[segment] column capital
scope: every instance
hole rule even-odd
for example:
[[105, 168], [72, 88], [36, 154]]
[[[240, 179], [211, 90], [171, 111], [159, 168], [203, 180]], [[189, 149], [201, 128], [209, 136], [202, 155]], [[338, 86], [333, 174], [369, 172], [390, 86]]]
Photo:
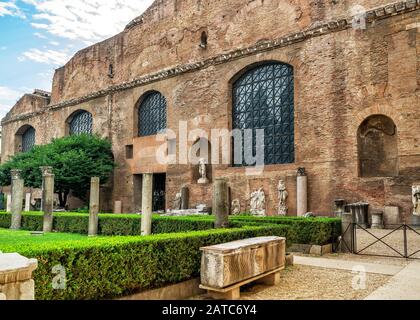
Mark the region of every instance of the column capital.
[[49, 175], [53, 175], [53, 167], [49, 166], [41, 166], [40, 168], [43, 176]]
[[12, 169], [11, 172], [11, 176], [12, 180], [16, 180], [21, 179], [21, 176], [22, 170], [18, 169]]

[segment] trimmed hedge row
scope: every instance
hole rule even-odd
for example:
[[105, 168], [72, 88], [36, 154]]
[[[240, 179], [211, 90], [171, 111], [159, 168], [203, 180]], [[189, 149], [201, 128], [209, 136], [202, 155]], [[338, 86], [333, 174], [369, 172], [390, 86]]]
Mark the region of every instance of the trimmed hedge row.
[[[240, 229], [232, 229], [212, 230], [175, 234], [165, 234], [146, 237], [110, 237], [86, 238], [86, 240], [49, 242], [29, 246], [24, 243], [16, 243], [11, 249], [0, 245], [0, 250], [18, 252], [25, 256], [38, 259], [39, 265], [34, 274], [34, 279], [36, 283], [36, 300], [82, 300], [114, 298], [191, 279], [199, 275], [201, 255], [200, 247], [223, 243], [241, 239], [263, 236], [279, 236], [288, 237], [289, 227], [280, 225], [266, 225], [258, 227], [244, 227]], [[53, 290], [53, 279], [58, 276], [52, 272], [53, 268], [58, 265], [63, 266], [66, 271], [67, 286], [65, 290]]]
[[[152, 230], [153, 234], [186, 232], [191, 231], [208, 230], [214, 228], [214, 222], [211, 218], [203, 219], [199, 217], [164, 217], [157, 215], [153, 216]], [[98, 234], [105, 236], [133, 236], [142, 234], [140, 226], [141, 221], [140, 216], [132, 214], [128, 215], [100, 214], [99, 221]], [[81, 213], [54, 213], [53, 230], [57, 232], [66, 233], [88, 234], [89, 215]], [[31, 212], [29, 213], [24, 213], [22, 219], [22, 230], [37, 231], [42, 231], [43, 227], [43, 214], [39, 212]], [[0, 228], [9, 228], [11, 221], [11, 214], [2, 212], [0, 215]]]
[[270, 224], [276, 224], [287, 225], [291, 227], [290, 233], [292, 234], [291, 239], [291, 243], [298, 244], [325, 245], [328, 244], [335, 243], [341, 234], [341, 219], [335, 218], [312, 218], [290, 217], [263, 217], [241, 216], [234, 216], [229, 219], [233, 222], [239, 222], [247, 224], [252, 223], [258, 223], [259, 225], [267, 223]]
[[[241, 227], [245, 225], [279, 224], [292, 226], [289, 239], [292, 243], [299, 244], [323, 245], [336, 242], [341, 233], [341, 220], [334, 218], [311, 218], [289, 217], [263, 217], [241, 216], [231, 216], [230, 221], [232, 227]], [[167, 217], [163, 217], [158, 215], [153, 216], [152, 230], [153, 234], [186, 232], [190, 231], [209, 230], [214, 228], [214, 216]], [[99, 214], [99, 234], [105, 236], [131, 236], [140, 235], [140, 225], [141, 221], [139, 215], [127, 215]], [[56, 232], [69, 233], [87, 234], [89, 215], [80, 213], [55, 213], [53, 227]], [[23, 214], [22, 225], [22, 230], [42, 231], [43, 218], [42, 213], [36, 212]], [[11, 214], [7, 213], [0, 213], [0, 227], [10, 228]]]

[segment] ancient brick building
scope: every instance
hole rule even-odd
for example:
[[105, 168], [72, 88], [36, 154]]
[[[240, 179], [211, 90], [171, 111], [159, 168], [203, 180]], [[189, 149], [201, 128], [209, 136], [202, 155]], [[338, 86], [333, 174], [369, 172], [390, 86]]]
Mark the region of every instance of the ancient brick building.
[[[215, 164], [209, 166], [209, 178], [226, 177], [231, 188], [231, 199], [239, 199], [243, 210], [249, 209], [247, 204], [250, 192], [263, 188], [266, 195], [268, 215], [276, 214], [278, 205], [277, 184], [283, 178], [289, 193], [288, 203], [290, 216], [296, 214], [296, 169], [304, 167], [308, 175], [309, 210], [316, 213], [332, 212], [334, 199], [342, 198], [348, 201], [368, 201], [374, 208], [381, 209], [385, 206], [398, 206], [406, 219], [412, 217], [411, 184], [420, 181], [420, 114], [419, 105], [420, 65], [420, 1], [362, 0], [358, 1], [342, 0], [228, 0], [213, 1], [193, 0], [157, 0], [142, 16], [129, 23], [124, 31], [114, 37], [78, 52], [66, 65], [55, 72], [51, 95], [39, 91], [24, 96], [3, 120], [3, 138], [2, 161], [17, 152], [23, 152], [35, 144], [47, 143], [53, 138], [80, 132], [93, 132], [111, 140], [116, 161], [119, 165], [114, 174], [112, 184], [104, 188], [102, 199], [103, 210], [112, 210], [114, 201], [122, 201], [124, 212], [133, 212], [141, 207], [141, 178], [143, 173], [154, 172], [156, 193], [166, 192], [166, 207], [170, 208], [177, 192], [185, 185], [190, 189], [190, 207], [203, 203], [211, 206], [211, 184], [198, 185], [196, 164], [160, 164], [154, 155], [164, 139], [170, 140], [170, 152], [179, 154], [181, 138], [165, 137], [157, 140], [155, 134], [166, 127], [178, 134], [180, 125], [187, 125], [189, 130], [200, 128], [210, 134], [211, 128], [238, 129], [262, 127], [266, 130], [266, 167], [261, 175], [247, 175], [243, 165]], [[193, 145], [196, 137], [190, 136], [189, 146]]]

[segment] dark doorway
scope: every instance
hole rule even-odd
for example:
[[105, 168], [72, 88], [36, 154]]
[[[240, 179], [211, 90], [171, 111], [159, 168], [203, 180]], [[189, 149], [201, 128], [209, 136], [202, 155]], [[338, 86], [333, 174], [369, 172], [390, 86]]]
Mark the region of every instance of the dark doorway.
[[153, 212], [164, 212], [166, 209], [166, 174], [154, 174], [153, 179]]

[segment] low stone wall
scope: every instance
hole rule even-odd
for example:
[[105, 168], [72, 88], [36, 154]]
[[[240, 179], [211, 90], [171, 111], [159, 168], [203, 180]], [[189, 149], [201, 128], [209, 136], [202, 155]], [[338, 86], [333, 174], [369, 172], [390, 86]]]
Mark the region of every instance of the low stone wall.
[[0, 254], [0, 300], [35, 300], [35, 285], [32, 276], [33, 271], [37, 268], [38, 264], [36, 259], [28, 259], [16, 253], [9, 254]]

